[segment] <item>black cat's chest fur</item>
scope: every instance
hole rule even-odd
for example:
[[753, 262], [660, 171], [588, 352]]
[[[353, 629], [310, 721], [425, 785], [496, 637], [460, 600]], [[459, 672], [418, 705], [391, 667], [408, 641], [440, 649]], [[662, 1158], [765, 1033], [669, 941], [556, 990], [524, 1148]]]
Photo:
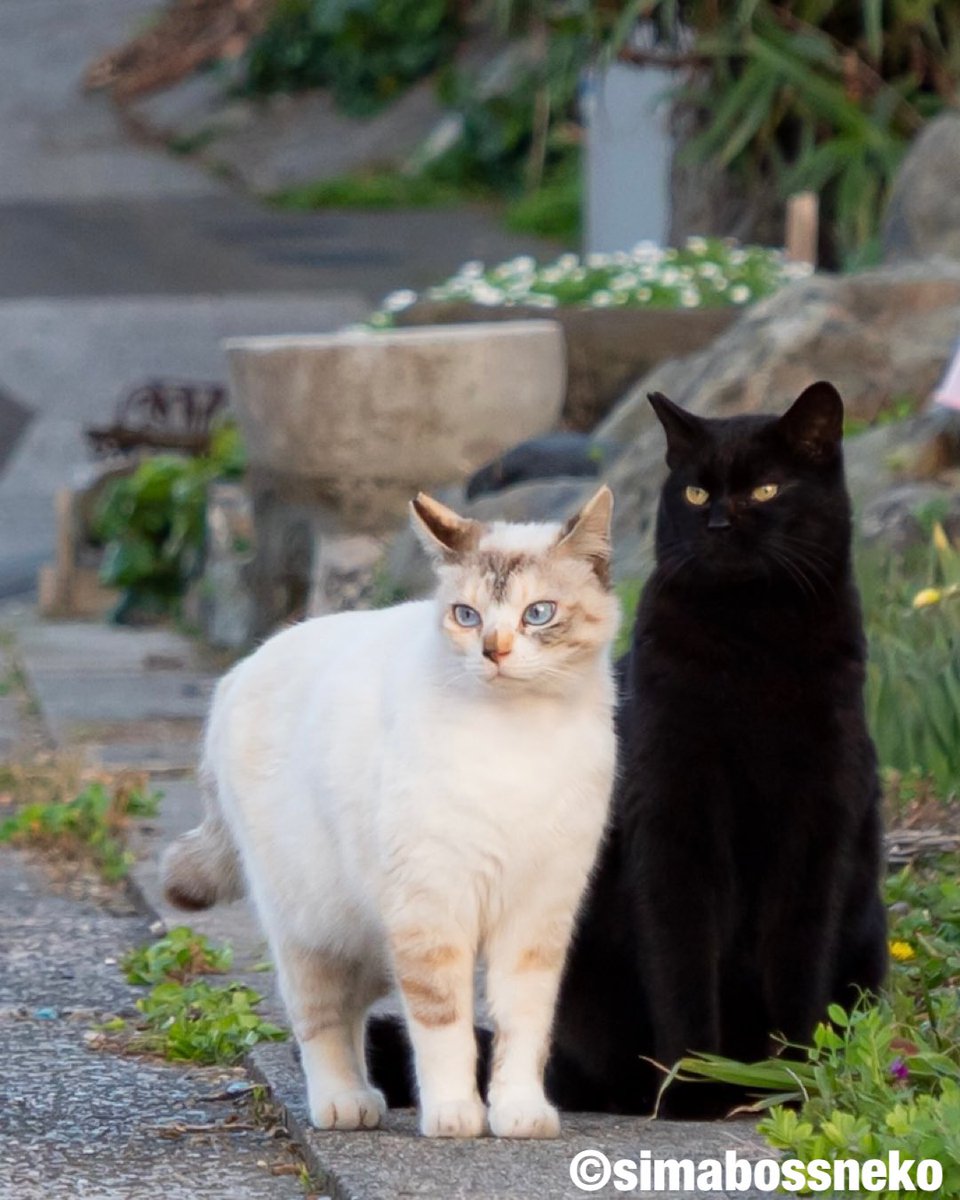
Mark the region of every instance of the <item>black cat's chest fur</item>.
[[[876, 766], [863, 710], [864, 652], [860, 612], [850, 566], [850, 515], [839, 449], [841, 405], [833, 390], [823, 384], [803, 396], [787, 416], [706, 423], [662, 401], [657, 410], [667, 430], [670, 471], [658, 517], [658, 563], [640, 604], [631, 651], [621, 666], [620, 757], [612, 827], [569, 959], [559, 1006], [549, 1080], [563, 1106], [649, 1112], [662, 1076], [644, 1058], [668, 1065], [695, 1050], [750, 1060], [766, 1056], [774, 1033], [804, 1041], [833, 999], [850, 1004], [859, 989], [876, 990], [885, 967], [884, 912], [879, 898], [880, 828]], [[727, 1093], [692, 1086], [667, 1091], [664, 1110], [681, 1116], [711, 1113], [731, 1102]]]
[[[640, 610], [634, 654], [628, 659], [622, 721], [632, 732], [622, 738], [620, 816], [623, 835], [635, 858], [642, 858], [646, 839], [677, 839], [695, 825], [704, 837], [694, 886], [714, 891], [715, 912], [725, 916], [720, 943], [762, 926], [784, 890], [783, 873], [792, 869], [799, 838], [814, 842], [822, 834], [841, 835], [853, 806], [837, 777], [843, 769], [848, 734], [842, 716], [843, 695], [854, 709], [863, 680], [860, 647], [839, 636], [835, 612], [792, 613], [786, 596], [772, 621], [767, 607], [771, 598], [740, 597], [735, 619], [716, 604], [710, 614], [691, 612], [669, 592], [653, 596]], [[696, 763], [702, 768], [701, 785], [661, 791], [657, 781], [692, 775]], [[795, 626], [783, 641], [783, 624]]]

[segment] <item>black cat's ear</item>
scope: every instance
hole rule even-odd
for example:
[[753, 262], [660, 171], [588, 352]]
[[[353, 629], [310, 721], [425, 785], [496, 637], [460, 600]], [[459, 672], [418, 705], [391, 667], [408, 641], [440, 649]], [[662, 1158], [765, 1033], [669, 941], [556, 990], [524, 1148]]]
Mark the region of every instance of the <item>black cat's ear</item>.
[[475, 547], [479, 539], [481, 526], [477, 521], [463, 517], [421, 491], [411, 503], [411, 523], [414, 531], [427, 553], [435, 560], [453, 562]]
[[667, 442], [666, 463], [672, 468], [702, 444], [706, 435], [705, 424], [702, 419], [676, 405], [661, 393], [650, 393], [647, 397], [666, 434]]
[[611, 536], [611, 525], [614, 501], [613, 492], [604, 484], [583, 507], [566, 522], [558, 537], [557, 548], [559, 552], [588, 561], [602, 584], [607, 587], [610, 581], [610, 563], [612, 551]]
[[826, 461], [835, 454], [842, 439], [844, 410], [842, 400], [836, 388], [827, 381], [819, 381], [806, 388], [779, 421], [779, 427], [790, 445], [808, 457], [818, 461]]

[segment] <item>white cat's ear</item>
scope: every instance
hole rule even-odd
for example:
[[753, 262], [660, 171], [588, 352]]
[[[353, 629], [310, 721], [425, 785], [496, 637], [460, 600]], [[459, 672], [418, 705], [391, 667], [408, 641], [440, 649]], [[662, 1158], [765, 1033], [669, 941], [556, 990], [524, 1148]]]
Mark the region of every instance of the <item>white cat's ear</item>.
[[463, 517], [421, 491], [411, 503], [411, 523], [414, 531], [426, 551], [432, 558], [450, 562], [454, 561], [473, 548], [479, 539], [480, 525], [477, 521]]
[[604, 484], [578, 513], [569, 519], [561, 531], [556, 549], [563, 553], [589, 561], [598, 577], [606, 587], [610, 583], [610, 563], [612, 554], [611, 527], [614, 499], [611, 489]]
[[828, 381], [819, 381], [806, 388], [779, 421], [779, 427], [793, 446], [807, 456], [816, 460], [828, 459], [834, 454], [842, 439], [844, 411], [842, 400], [836, 388]]

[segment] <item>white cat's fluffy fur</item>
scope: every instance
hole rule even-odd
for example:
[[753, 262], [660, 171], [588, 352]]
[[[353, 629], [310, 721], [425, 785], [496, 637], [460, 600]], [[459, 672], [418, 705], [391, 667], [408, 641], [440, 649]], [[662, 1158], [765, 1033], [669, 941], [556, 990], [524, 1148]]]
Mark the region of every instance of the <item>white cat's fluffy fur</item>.
[[[488, 999], [496, 1028], [488, 1123], [497, 1136], [535, 1137], [556, 1135], [559, 1119], [544, 1095], [542, 1077], [559, 979], [575, 916], [603, 830], [614, 769], [613, 694], [609, 649], [619, 616], [608, 582], [611, 494], [604, 488], [569, 525], [479, 525], [422, 496], [414, 504], [414, 524], [436, 563], [440, 586], [433, 600], [314, 619], [277, 635], [227, 675], [217, 689], [209, 722], [203, 768], [209, 810], [204, 824], [170, 848], [164, 864], [167, 894], [183, 907], [202, 907], [242, 891], [244, 877], [269, 939], [306, 1076], [311, 1119], [319, 1128], [369, 1128], [379, 1123], [385, 1104], [366, 1076], [363, 1048], [365, 1014], [371, 1003], [398, 984], [414, 1049], [423, 1133], [438, 1136], [478, 1136], [487, 1118], [476, 1088], [473, 985], [476, 956], [486, 959]], [[556, 616], [540, 630], [524, 625], [526, 607], [540, 599], [557, 603]], [[468, 604], [481, 615], [482, 627], [465, 629], [455, 620], [453, 605]]]

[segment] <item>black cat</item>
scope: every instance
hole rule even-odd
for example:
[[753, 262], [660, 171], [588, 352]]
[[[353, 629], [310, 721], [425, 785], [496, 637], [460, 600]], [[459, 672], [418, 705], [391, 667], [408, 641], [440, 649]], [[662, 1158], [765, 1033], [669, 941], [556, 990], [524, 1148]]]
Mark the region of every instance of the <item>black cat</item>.
[[[887, 968], [885, 914], [879, 894], [882, 837], [875, 755], [863, 713], [865, 651], [859, 603], [851, 568], [851, 512], [842, 469], [842, 400], [829, 383], [809, 387], [783, 417], [698, 418], [656, 394], [649, 398], [666, 432], [669, 475], [661, 495], [656, 534], [657, 563], [639, 607], [631, 652], [621, 664], [623, 693], [619, 712], [620, 766], [612, 829], [570, 955], [559, 1004], [549, 1076], [552, 1095], [564, 1108], [649, 1112], [662, 1077], [644, 1058], [670, 1065], [689, 1051], [716, 1052], [750, 1062], [771, 1053], [773, 1033], [803, 1043], [831, 1001], [852, 1004], [861, 990], [876, 991]], [[670, 1087], [660, 1109], [666, 1115], [709, 1115], [732, 1100], [724, 1089], [694, 1084]]]
[[[698, 418], [659, 395], [649, 397], [666, 433], [668, 467], [657, 522], [657, 565], [640, 602], [631, 652], [620, 662], [619, 775], [610, 829], [580, 921], [561, 988], [547, 1078], [550, 1096], [565, 1110], [650, 1113], [664, 1076], [649, 1060], [668, 1066], [690, 1051], [716, 1052], [750, 1062], [774, 1050], [773, 1034], [804, 1043], [832, 1000], [849, 1006], [861, 992], [878, 990], [886, 970], [886, 921], [879, 893], [882, 839], [876, 760], [864, 716], [865, 646], [851, 563], [851, 516], [842, 463], [842, 402], [831, 384], [809, 387], [783, 417]], [[393, 1104], [411, 1103], [399, 1026], [372, 1022], [369, 1039], [372, 1070]], [[741, 1097], [718, 1085], [672, 1084], [659, 1106], [662, 1115], [707, 1116], [721, 1114]]]

